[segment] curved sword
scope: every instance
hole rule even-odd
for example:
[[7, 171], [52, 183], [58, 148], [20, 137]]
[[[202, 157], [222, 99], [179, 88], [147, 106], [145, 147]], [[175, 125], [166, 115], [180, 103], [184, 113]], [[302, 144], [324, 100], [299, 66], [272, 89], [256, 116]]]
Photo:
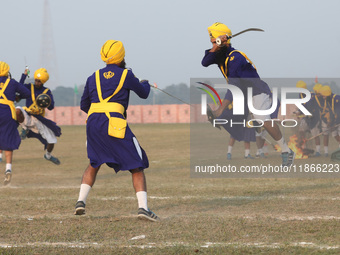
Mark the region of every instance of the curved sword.
[[[228, 40], [241, 34], [246, 33], [244, 32], [255, 31], [264, 32], [264, 30], [259, 28], [250, 28], [246, 29], [235, 34], [230, 36], [227, 36], [227, 40]], [[220, 38], [216, 38], [216, 43], [217, 45], [221, 45], [222, 42]]]

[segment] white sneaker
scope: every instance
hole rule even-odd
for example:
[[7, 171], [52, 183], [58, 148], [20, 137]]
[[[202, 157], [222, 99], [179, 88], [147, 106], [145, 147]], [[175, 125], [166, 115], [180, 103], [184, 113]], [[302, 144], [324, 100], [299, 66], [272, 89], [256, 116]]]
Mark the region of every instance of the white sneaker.
[[11, 182], [12, 174], [11, 170], [7, 169], [9, 170], [6, 170], [5, 174], [4, 185], [7, 185]]

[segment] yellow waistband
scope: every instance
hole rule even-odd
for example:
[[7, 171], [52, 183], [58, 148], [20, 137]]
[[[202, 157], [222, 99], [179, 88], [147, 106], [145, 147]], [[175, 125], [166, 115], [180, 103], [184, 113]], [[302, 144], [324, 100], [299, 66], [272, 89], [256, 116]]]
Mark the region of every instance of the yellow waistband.
[[90, 108], [88, 112], [88, 117], [93, 113], [105, 113], [107, 114], [111, 112], [117, 112], [123, 115], [124, 116], [125, 109], [124, 106], [118, 103], [114, 102], [100, 102], [96, 103], [92, 103]]
[[8, 105], [9, 106], [11, 110], [12, 117], [15, 121], [17, 119], [16, 116], [16, 112], [14, 102], [6, 99], [0, 99], [0, 104]]

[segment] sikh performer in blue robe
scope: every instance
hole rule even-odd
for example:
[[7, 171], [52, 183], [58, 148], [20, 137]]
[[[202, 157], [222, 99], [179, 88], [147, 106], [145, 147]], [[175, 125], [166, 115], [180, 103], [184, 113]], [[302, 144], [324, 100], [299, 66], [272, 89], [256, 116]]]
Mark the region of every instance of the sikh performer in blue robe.
[[332, 135], [336, 140], [339, 144], [339, 148], [340, 146], [340, 120], [339, 116], [340, 112], [340, 96], [333, 93], [332, 92], [331, 87], [327, 85], [324, 86], [320, 88], [320, 93], [323, 99], [322, 102], [323, 102], [321, 115], [322, 125], [322, 132], [327, 135], [327, 140], [326, 146], [324, 142], [325, 149], [327, 145], [327, 151], [325, 150], [325, 156], [328, 156], [328, 144], [329, 134], [333, 134]]
[[[243, 95], [247, 95], [247, 88], [251, 87], [253, 91], [252, 102], [256, 110], [266, 110], [271, 108], [272, 102], [272, 94], [268, 85], [263, 81], [260, 78], [255, 67], [251, 61], [243, 52], [236, 50], [231, 46], [230, 39], [232, 35], [231, 30], [223, 23], [216, 22], [208, 28], [212, 48], [205, 51], [205, 54], [201, 62], [204, 67], [207, 67], [213, 64], [217, 64], [228, 83], [237, 86], [243, 93]], [[257, 115], [253, 114], [255, 119], [261, 120], [264, 122], [263, 126], [266, 130], [278, 144], [282, 150], [282, 166], [292, 166], [295, 157], [295, 154], [287, 145], [278, 126], [275, 122], [270, 121], [270, 115]], [[228, 100], [224, 100], [221, 106], [213, 112], [215, 117], [220, 117], [231, 102]], [[233, 129], [231, 135], [236, 138], [244, 136], [239, 132], [244, 132], [244, 128]], [[242, 117], [245, 119], [248, 114], [248, 107], [245, 107], [246, 114]], [[219, 46], [216, 42], [217, 37], [221, 40], [221, 44]], [[234, 107], [238, 107], [235, 101], [234, 102]], [[240, 116], [233, 116], [234, 120]], [[247, 97], [244, 101], [247, 102]]]
[[[298, 115], [299, 125], [299, 143], [303, 143], [305, 139], [305, 133], [310, 132], [312, 137], [315, 137], [314, 142], [315, 140], [315, 152], [314, 157], [318, 157], [321, 156], [320, 149], [320, 137], [317, 135], [321, 132], [320, 129], [320, 113], [319, 108], [317, 103], [318, 101], [316, 94], [322, 86], [321, 84], [316, 84], [313, 89], [314, 92], [311, 92], [311, 99], [306, 103], [304, 103], [305, 108], [313, 115], [309, 116], [304, 116], [300, 110], [295, 111]], [[307, 89], [307, 85], [304, 81], [300, 80], [296, 83], [296, 87], [301, 88]], [[306, 96], [302, 93], [298, 97], [303, 98]]]
[[131, 171], [133, 186], [135, 190], [138, 202], [138, 218], [156, 221], [160, 219], [147, 207], [147, 190], [144, 169], [148, 168], [149, 164], [147, 156], [129, 127], [126, 121], [126, 111], [128, 107], [129, 97], [130, 91], [134, 91], [140, 98], [146, 99], [150, 91], [150, 84], [146, 81], [140, 81], [134, 75], [132, 71], [125, 68], [125, 50], [121, 41], [113, 40], [108, 40], [102, 47], [100, 52], [102, 60], [106, 63], [106, 67], [96, 71], [87, 80], [81, 100], [81, 109], [88, 114], [86, 130], [87, 134], [87, 151], [90, 162], [83, 175], [80, 190], [79, 197], [75, 207], [75, 215], [81, 215], [85, 213], [85, 208], [86, 200], [92, 186], [94, 185], [97, 174], [102, 164], [106, 163], [109, 167], [113, 168], [117, 172], [127, 170]]
[[57, 137], [61, 136], [61, 128], [54, 122], [44, 117], [45, 113], [45, 108], [39, 107], [36, 100], [39, 95], [44, 94], [48, 95], [50, 99], [50, 105], [46, 108], [49, 110], [54, 110], [54, 102], [53, 95], [50, 89], [47, 88], [43, 85], [49, 80], [49, 74], [45, 68], [41, 68], [36, 70], [34, 74], [34, 84], [24, 84], [27, 74], [28, 70], [26, 68], [19, 82], [31, 91], [31, 96], [26, 99], [26, 107], [16, 107], [21, 110], [17, 113], [25, 120], [20, 124], [22, 128], [21, 139], [30, 138], [37, 138], [40, 142], [44, 144], [45, 151], [44, 158], [49, 161], [57, 165], [60, 165], [60, 160], [56, 157], [51, 154], [57, 141]]
[[12, 175], [12, 167], [13, 151], [19, 148], [21, 141], [18, 130], [17, 116], [15, 107], [14, 102], [16, 99], [16, 93], [20, 93], [22, 97], [27, 98], [30, 96], [30, 92], [24, 86], [13, 79], [10, 78], [9, 72], [10, 68], [8, 64], [4, 62], [0, 61], [0, 128], [0, 150], [5, 150], [6, 161], [6, 165], [4, 185], [8, 185], [11, 181]]

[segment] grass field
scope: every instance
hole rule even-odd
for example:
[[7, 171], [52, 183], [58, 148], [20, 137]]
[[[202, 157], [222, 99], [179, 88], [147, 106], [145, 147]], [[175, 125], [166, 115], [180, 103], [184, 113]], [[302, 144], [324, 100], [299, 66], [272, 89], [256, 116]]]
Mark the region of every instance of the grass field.
[[[189, 124], [160, 124], [158, 125], [130, 125], [148, 155], [151, 167], [146, 171], [148, 186], [149, 207], [162, 219], [158, 223], [137, 220], [137, 201], [132, 187], [130, 174], [125, 172], [115, 174], [113, 170], [105, 166], [101, 168], [95, 186], [91, 191], [86, 204], [86, 216], [73, 216], [74, 206], [78, 196], [81, 176], [88, 163], [85, 144], [85, 126], [62, 126], [63, 133], [55, 148], [54, 155], [59, 157], [62, 164], [57, 166], [43, 159], [42, 145], [36, 139], [28, 139], [23, 141], [20, 148], [14, 155], [12, 183], [7, 187], [0, 186], [0, 254], [340, 254], [340, 179], [263, 179], [190, 178], [190, 153]], [[280, 155], [272, 152], [267, 160], [277, 163]], [[237, 143], [233, 152], [243, 153], [243, 144]], [[5, 171], [5, 163], [0, 163], [1, 169]]]

